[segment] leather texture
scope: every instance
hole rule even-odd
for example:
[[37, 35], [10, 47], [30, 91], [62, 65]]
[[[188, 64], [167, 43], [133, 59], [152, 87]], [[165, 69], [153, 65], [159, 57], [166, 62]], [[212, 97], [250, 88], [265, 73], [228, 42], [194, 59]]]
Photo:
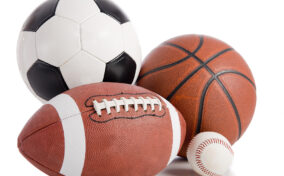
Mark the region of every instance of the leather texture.
[[81, 51], [67, 62], [60, 67], [60, 70], [63, 77], [65, 81], [69, 88], [72, 88], [80, 86], [85, 84], [89, 84], [97, 82], [101, 82], [104, 78], [104, 76], [106, 68], [106, 64], [100, 60], [89, 54], [87, 52]]
[[106, 63], [110, 61], [116, 57], [124, 51], [122, 25], [112, 18], [107, 15], [103, 13], [99, 13], [91, 17], [81, 24], [81, 41], [82, 49], [86, 51], [95, 56], [101, 60]]
[[[99, 13], [100, 11], [99, 7], [97, 5], [94, 1], [95, 0], [60, 0], [58, 4], [55, 12], [57, 16], [63, 17], [69, 19], [71, 19], [77, 23], [81, 23], [85, 21], [89, 18]], [[82, 10], [77, 10], [79, 9], [84, 9]]]
[[22, 30], [25, 31], [27, 31], [36, 32], [41, 26], [43, 24], [55, 15], [56, 8], [59, 1], [60, 0], [48, 0], [42, 4], [32, 13], [23, 26]]
[[31, 86], [37, 95], [41, 97], [45, 100], [49, 100], [55, 96], [69, 89], [64, 80], [59, 69], [59, 68], [53, 66], [40, 60], [37, 60], [29, 70], [27, 74], [28, 79]]
[[54, 66], [59, 67], [68, 61], [77, 53], [81, 51], [80, 25], [68, 19], [60, 17], [54, 16], [49, 20], [42, 25], [36, 33], [36, 44], [37, 54], [38, 58]]
[[112, 2], [108, 0], [95, 0], [96, 3], [99, 7], [101, 11], [102, 12], [109, 15], [110, 16], [120, 22], [120, 24], [125, 24], [123, 23], [129, 22], [129, 21], [128, 17], [124, 13], [117, 5]]
[[133, 82], [137, 66], [135, 62], [128, 54], [124, 52], [118, 57], [111, 61], [106, 64], [106, 69], [103, 82], [119, 82], [131, 84]]
[[19, 136], [18, 141], [18, 148], [25, 158], [38, 168], [44, 172], [49, 175], [58, 175], [64, 155], [64, 136], [62, 127], [61, 123], [57, 123], [59, 118], [55, 108], [50, 105], [45, 105], [37, 112], [33, 116], [24, 128]]
[[[81, 0], [47, 0], [35, 10], [27, 20], [20, 34], [18, 42], [18, 51], [17, 51], [19, 67], [23, 78], [28, 87], [37, 98], [44, 103], [51, 98], [44, 95], [46, 90], [33, 90], [33, 86], [30, 86], [27, 75], [33, 65], [38, 59], [54, 67], [59, 68], [60, 73], [69, 89], [79, 86], [92, 83], [101, 82], [104, 80], [134, 84], [138, 77], [141, 66], [141, 50], [137, 36], [131, 23], [124, 13], [116, 5], [109, 1]], [[56, 87], [48, 86], [51, 95], [54, 90], [59, 91]], [[45, 82], [52, 82], [58, 78], [46, 75], [52, 79]], [[122, 67], [122, 63], [128, 63], [127, 67]], [[112, 72], [107, 74], [106, 68]], [[121, 53], [125, 59], [121, 60]], [[40, 82], [32, 84], [40, 85]], [[115, 57], [119, 60], [114, 61]]]
[[[57, 96], [49, 102], [54, 105], [44, 105], [31, 119], [27, 124], [20, 135], [18, 145], [21, 152], [28, 160], [38, 168], [47, 174], [52, 175], [64, 175], [60, 173], [62, 165], [65, 161], [64, 150], [66, 153], [66, 145], [64, 145], [65, 133], [69, 128], [68, 135], [72, 138], [69, 134], [77, 135], [79, 131], [75, 131], [67, 125], [73, 126], [79, 123], [64, 122], [80, 116], [84, 127], [85, 143], [79, 145], [85, 145], [85, 158], [81, 176], [92, 176], [96, 175], [105, 176], [121, 175], [138, 176], [151, 176], [155, 175], [165, 168], [172, 158], [178, 152], [172, 153], [174, 151], [178, 151], [181, 147], [185, 138], [186, 126], [185, 121], [181, 115], [177, 110], [178, 117], [171, 117], [168, 107], [164, 100], [157, 94], [140, 87], [132, 85], [115, 83], [98, 83], [83, 86], [72, 89], [59, 96], [68, 96], [78, 108], [80, 114], [70, 114], [78, 110], [73, 110], [64, 109], [65, 105], [68, 107], [70, 102], [58, 102]], [[154, 112], [149, 104], [145, 112], [140, 104], [137, 113], [133, 106], [129, 106], [129, 111], [125, 112], [125, 107], [121, 106], [119, 114], [113, 107], [111, 110], [111, 114], [107, 114], [106, 110], [102, 110], [102, 116], [100, 117], [96, 114], [93, 101], [101, 102], [105, 99], [110, 100], [123, 98], [129, 99], [133, 97], [137, 99], [141, 97], [145, 98], [149, 97], [154, 98], [158, 98], [162, 104], [162, 111], [156, 104]], [[172, 150], [173, 144], [179, 138], [177, 149]], [[180, 122], [177, 126], [173, 127], [173, 118]], [[59, 109], [55, 110], [54, 104], [61, 105], [61, 113]], [[178, 133], [173, 132], [174, 129], [180, 129]], [[78, 144], [67, 144], [71, 147]], [[177, 139], [175, 134], [181, 135]], [[59, 116], [65, 113], [66, 117]]]
[[212, 131], [220, 133], [229, 139], [232, 144], [236, 142], [244, 133], [248, 126], [253, 116], [256, 103], [256, 93], [254, 79], [249, 67], [241, 56], [227, 44], [219, 40], [207, 36], [189, 35], [185, 35], [166, 41], [151, 52], [142, 65], [142, 69], [137, 84], [161, 95], [169, 100], [183, 115], [187, 123], [187, 130], [186, 139], [180, 155], [186, 157], [187, 146], [193, 137], [200, 132], [207, 131]]

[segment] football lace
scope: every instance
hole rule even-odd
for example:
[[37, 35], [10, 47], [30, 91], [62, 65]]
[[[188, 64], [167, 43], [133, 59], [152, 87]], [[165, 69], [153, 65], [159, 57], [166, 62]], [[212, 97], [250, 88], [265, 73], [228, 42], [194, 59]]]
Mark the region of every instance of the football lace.
[[116, 112], [118, 112], [119, 113], [121, 109], [121, 106], [123, 106], [126, 112], [129, 112], [129, 106], [133, 106], [135, 111], [137, 112], [139, 108], [139, 105], [141, 108], [142, 106], [144, 111], [147, 111], [148, 107], [151, 107], [151, 109], [154, 113], [155, 109], [155, 105], [159, 107], [159, 111], [162, 111], [162, 105], [161, 101], [157, 98], [156, 97], [152, 98], [148, 97], [145, 98], [141, 97], [136, 98], [132, 97], [128, 99], [123, 97], [122, 96], [119, 100], [114, 98], [110, 101], [103, 99], [102, 102], [99, 102], [95, 100], [93, 102], [95, 110], [100, 117], [102, 114], [102, 110], [106, 110], [108, 115], [111, 114], [111, 108], [115, 108]]

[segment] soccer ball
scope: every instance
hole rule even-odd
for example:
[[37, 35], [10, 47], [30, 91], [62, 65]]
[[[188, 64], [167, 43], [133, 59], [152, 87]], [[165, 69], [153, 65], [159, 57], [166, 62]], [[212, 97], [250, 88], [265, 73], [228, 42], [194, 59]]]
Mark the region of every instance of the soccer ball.
[[19, 37], [18, 46], [18, 64], [23, 78], [31, 91], [43, 102], [47, 101], [59, 94], [65, 91], [78, 86], [91, 83], [102, 82], [108, 82], [135, 83], [141, 66], [141, 52], [138, 40], [135, 32], [129, 20], [123, 12], [114, 4], [110, 1], [106, 0], [48, 0], [36, 9], [28, 19], [24, 25]]

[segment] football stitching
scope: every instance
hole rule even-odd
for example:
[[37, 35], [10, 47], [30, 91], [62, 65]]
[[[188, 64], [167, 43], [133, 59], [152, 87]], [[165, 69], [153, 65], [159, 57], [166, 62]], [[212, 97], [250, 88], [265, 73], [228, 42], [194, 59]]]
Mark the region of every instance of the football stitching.
[[[98, 95], [93, 95], [86, 99], [85, 103], [84, 103], [86, 108], [87, 106], [88, 108], [93, 107], [92, 99], [94, 99], [98, 97], [108, 97], [115, 96], [130, 95], [134, 96], [141, 95], [139, 96], [143, 95], [147, 95], [154, 96], [156, 95], [152, 93], [145, 93], [147, 92], [141, 93], [125, 93], [121, 92], [121, 93], [112, 94]], [[160, 97], [159, 99], [161, 100]], [[90, 101], [90, 105], [89, 103]]]
[[[127, 95], [132, 95], [134, 96], [141, 95], [139, 96], [144, 95], [144, 96], [149, 95], [153, 96], [156, 98], [161, 102], [161, 100], [160, 98], [155, 96], [154, 94], [150, 93], [117, 93], [119, 94], [107, 95], [95, 95], [88, 98], [85, 102], [85, 107], [89, 108], [93, 108], [87, 112], [93, 111], [91, 112], [93, 113], [89, 114], [89, 118], [93, 121], [97, 123], [106, 123], [113, 120], [124, 119], [132, 120], [145, 117], [148, 116], [154, 117], [161, 118], [165, 117], [166, 113], [166, 109], [163, 104], [162, 107], [162, 111], [163, 109], [164, 113], [160, 115], [154, 113], [150, 114], [144, 114], [139, 116], [133, 117], [128, 117], [120, 116], [122, 117], [117, 116], [110, 119], [104, 120], [98, 121], [100, 120], [95, 120], [94, 115], [97, 114], [94, 107], [93, 101], [95, 101], [95, 98], [100, 97], [120, 96]], [[89, 103], [90, 102], [92, 103]]]
[[162, 105], [159, 99], [155, 97], [151, 98], [150, 97], [146, 97], [146, 99], [142, 97], [138, 97], [138, 98], [131, 97], [128, 99], [124, 97], [121, 97], [119, 100], [115, 98], [111, 100], [110, 101], [106, 99], [102, 99], [102, 102], [99, 102], [96, 100], [93, 101], [93, 106], [95, 109], [97, 114], [100, 116], [102, 115], [101, 111], [104, 110], [106, 110], [108, 115], [112, 114], [111, 113], [111, 109], [114, 108], [115, 108], [116, 112], [119, 113], [120, 113], [120, 106], [123, 106], [126, 112], [129, 112], [129, 106], [134, 106], [135, 112], [137, 112], [139, 108], [139, 107], [143, 107], [143, 110], [146, 112], [149, 105], [151, 106], [151, 109], [153, 113], [155, 110], [155, 106], [159, 105], [159, 111], [163, 110], [162, 109]]
[[200, 144], [197, 149], [195, 154], [196, 164], [201, 171], [206, 174], [210, 176], [222, 176], [218, 174], [211, 171], [207, 169], [201, 159], [201, 156], [203, 152], [206, 147], [212, 144], [218, 144], [224, 146], [233, 156], [234, 154], [234, 153], [230, 145], [222, 140], [218, 138], [210, 138]]
[[[145, 114], [140, 116], [132, 117], [116, 117], [103, 121], [98, 121], [93, 118], [92, 115], [96, 114], [96, 112], [93, 112], [93, 113], [89, 115], [90, 120], [94, 121], [92, 122], [101, 123], [105, 123], [115, 120], [124, 119], [133, 120], [141, 118], [148, 116], [159, 118], [164, 118], [166, 114], [166, 112], [165, 112], [161, 115], [160, 116], [155, 114]], [[162, 109], [165, 110], [164, 106]]]
[[[96, 113], [94, 110], [93, 105], [88, 105], [88, 102], [93, 98], [104, 96], [110, 97], [110, 96], [129, 95], [150, 95], [154, 96], [154, 94], [150, 93], [117, 93], [119, 94], [99, 95], [95, 95], [88, 98], [84, 103], [86, 108], [93, 108], [80, 113], [79, 113], [67, 116], [48, 125], [30, 133], [30, 134], [24, 137], [22, 141], [26, 140], [28, 138], [34, 134], [51, 126], [60, 122], [60, 123], [65, 120], [75, 117], [79, 115], [84, 115], [82, 114], [90, 113], [89, 116], [90, 119], [95, 122], [100, 123], [106, 123], [113, 120], [123, 119], [134, 120], [140, 118], [142, 118], [146, 116], [150, 116], [154, 117], [161, 118], [165, 117], [166, 113], [166, 108], [163, 106], [162, 108], [165, 112], [161, 115], [160, 116], [155, 114], [145, 114], [140, 116], [134, 117], [115, 117], [104, 122], [94, 120], [91, 116]], [[160, 99], [159, 97], [158, 99]]]

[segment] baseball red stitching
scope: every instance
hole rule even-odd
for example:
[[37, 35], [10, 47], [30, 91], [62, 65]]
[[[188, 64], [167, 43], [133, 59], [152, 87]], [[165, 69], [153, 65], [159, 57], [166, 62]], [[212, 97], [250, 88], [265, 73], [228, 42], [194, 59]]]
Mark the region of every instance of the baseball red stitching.
[[210, 176], [222, 176], [218, 174], [210, 171], [205, 167], [201, 159], [201, 156], [203, 152], [206, 147], [212, 144], [218, 144], [222, 145], [227, 149], [229, 150], [232, 155], [234, 155], [234, 153], [230, 145], [223, 141], [223, 140], [216, 138], [210, 138], [212, 139], [208, 139], [199, 145], [196, 151], [195, 158], [196, 156], [196, 163], [200, 170], [206, 174]]

